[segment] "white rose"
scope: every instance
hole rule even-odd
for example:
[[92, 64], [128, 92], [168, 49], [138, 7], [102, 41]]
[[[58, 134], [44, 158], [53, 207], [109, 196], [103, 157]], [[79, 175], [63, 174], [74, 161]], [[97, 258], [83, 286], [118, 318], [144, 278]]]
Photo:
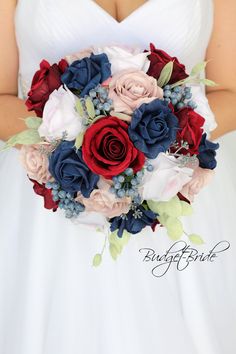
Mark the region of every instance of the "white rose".
[[111, 71], [112, 75], [113, 75], [123, 70], [128, 69], [135, 69], [144, 71], [145, 73], [149, 70], [150, 62], [147, 57], [151, 52], [145, 52], [145, 53], [138, 48], [124, 48], [117, 46], [106, 46], [104, 47], [94, 47], [93, 50], [94, 54], [98, 54], [105, 53], [107, 56], [111, 64]]
[[154, 167], [153, 172], [147, 172], [144, 178], [142, 189], [143, 187], [142, 195], [143, 199], [147, 200], [162, 201], [168, 201], [183, 189], [181, 188], [192, 179], [193, 169], [185, 167], [181, 167], [180, 163], [177, 158], [168, 155], [164, 153], [160, 153], [157, 158], [150, 161]]
[[68, 88], [64, 89], [62, 85], [58, 90], [54, 90], [50, 95], [48, 100], [44, 108], [43, 113], [42, 123], [38, 130], [40, 136], [45, 138], [49, 142], [55, 139], [60, 139], [64, 136], [64, 140], [70, 141], [76, 138], [83, 128], [82, 119], [77, 112], [75, 108], [76, 104], [77, 98]]

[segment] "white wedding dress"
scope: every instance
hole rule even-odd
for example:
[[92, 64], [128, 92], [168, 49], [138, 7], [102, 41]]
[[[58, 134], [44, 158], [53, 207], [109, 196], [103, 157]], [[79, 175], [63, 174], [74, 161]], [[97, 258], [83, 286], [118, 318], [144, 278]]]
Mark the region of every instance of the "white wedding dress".
[[[213, 262], [196, 262], [180, 273], [174, 265], [161, 279], [155, 277], [150, 273], [155, 264], [144, 262], [139, 249], [145, 247], [153, 248], [161, 255], [173, 244], [163, 229], [153, 233], [149, 230], [132, 238], [117, 261], [112, 261], [108, 249], [104, 255], [102, 265], [98, 268], [92, 267], [91, 262], [94, 254], [100, 251], [103, 245], [104, 235], [87, 226], [75, 225], [58, 213], [49, 212], [43, 208], [43, 200], [33, 193], [32, 186], [18, 160], [18, 151], [14, 149], [0, 154], [0, 354], [143, 354], [147, 353], [174, 354], [235, 354], [236, 342], [235, 274], [236, 270], [235, 236], [236, 166], [235, 161], [236, 131], [220, 138], [221, 148], [218, 154], [218, 166], [214, 180], [211, 185], [203, 190], [194, 203], [195, 215], [185, 221], [185, 231], [199, 233], [205, 241], [204, 245], [198, 246], [199, 252], [208, 252], [218, 241], [225, 240], [231, 242], [231, 248], [222, 254]], [[52, 63], [67, 55], [92, 45], [117, 43], [147, 48], [150, 41], [175, 56], [190, 69], [195, 63], [203, 61], [212, 29], [213, 15], [213, 0], [149, 0], [120, 23], [115, 20], [92, 0], [18, 0], [15, 19], [20, 61], [19, 70], [19, 96], [23, 97], [29, 88], [32, 77], [43, 57]], [[196, 94], [199, 108], [208, 120], [205, 127], [208, 131], [215, 128], [215, 122], [203, 92], [200, 88]]]

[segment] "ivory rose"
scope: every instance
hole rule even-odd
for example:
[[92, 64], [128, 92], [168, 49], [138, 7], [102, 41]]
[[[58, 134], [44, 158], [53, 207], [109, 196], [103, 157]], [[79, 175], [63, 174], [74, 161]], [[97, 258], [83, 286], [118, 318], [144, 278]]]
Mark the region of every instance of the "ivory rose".
[[194, 200], [195, 195], [199, 193], [201, 189], [210, 183], [214, 175], [214, 171], [209, 169], [204, 169], [200, 167], [197, 167], [194, 171], [192, 180], [186, 184], [181, 191], [181, 194], [185, 197], [191, 202], [195, 201]]
[[[48, 167], [49, 163], [47, 154], [43, 152], [40, 150], [42, 146], [38, 145], [25, 145], [21, 147], [20, 155], [20, 159], [23, 166], [26, 170], [29, 177], [30, 178], [36, 181], [41, 184], [45, 183], [51, 179], [52, 177], [49, 172]], [[43, 145], [45, 150], [51, 146], [47, 145]]]
[[77, 97], [69, 90], [66, 88], [65, 90], [62, 85], [59, 89], [52, 92], [44, 108], [42, 122], [38, 130], [40, 136], [45, 138], [49, 142], [55, 139], [60, 139], [62, 138], [69, 141], [74, 140], [77, 136], [83, 129], [82, 119], [76, 111], [75, 107], [76, 105]]
[[160, 201], [169, 201], [173, 197], [179, 192], [180, 192], [184, 185], [191, 181], [193, 173], [193, 169], [186, 167], [181, 167], [180, 163], [177, 158], [168, 155], [164, 153], [160, 153], [156, 159], [150, 161], [154, 167], [153, 172], [147, 172], [144, 178], [143, 183], [143, 187], [142, 195], [143, 199], [149, 200]]
[[113, 194], [109, 190], [111, 186], [109, 182], [101, 178], [98, 184], [99, 189], [94, 189], [90, 195], [90, 198], [83, 198], [79, 194], [77, 200], [84, 204], [87, 212], [97, 212], [102, 214], [108, 218], [112, 218], [116, 216], [119, 216], [124, 213], [124, 214], [128, 213], [130, 206], [131, 202], [131, 198], [127, 197], [122, 198], [118, 198]]
[[144, 103], [149, 103], [155, 99], [160, 98], [158, 99], [163, 99], [163, 92], [162, 88], [158, 87], [156, 79], [144, 73], [143, 71], [134, 69], [127, 69], [113, 76], [110, 82], [109, 87], [110, 89], [109, 96], [113, 101], [114, 111], [128, 114], [132, 114], [134, 110]]
[[150, 62], [147, 57], [151, 52], [144, 52], [138, 48], [132, 48], [116, 46], [106, 46], [102, 47], [93, 47], [93, 54], [100, 54], [105, 53], [107, 56], [111, 65], [111, 71], [113, 75], [123, 70], [132, 68], [137, 70], [141, 70], [147, 72], [149, 68]]

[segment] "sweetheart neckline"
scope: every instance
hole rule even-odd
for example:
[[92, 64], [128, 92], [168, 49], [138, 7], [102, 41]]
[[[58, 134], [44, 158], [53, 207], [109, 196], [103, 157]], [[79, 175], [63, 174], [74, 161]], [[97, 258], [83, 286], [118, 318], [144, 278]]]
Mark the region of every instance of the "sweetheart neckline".
[[147, 0], [141, 5], [135, 9], [127, 16], [123, 19], [124, 20], [119, 21], [110, 14], [101, 6], [95, 1], [94, 0], [90, 0], [90, 3], [100, 11], [104, 14], [113, 22], [118, 25], [121, 25], [130, 19], [148, 6], [152, 2], [151, 0]]

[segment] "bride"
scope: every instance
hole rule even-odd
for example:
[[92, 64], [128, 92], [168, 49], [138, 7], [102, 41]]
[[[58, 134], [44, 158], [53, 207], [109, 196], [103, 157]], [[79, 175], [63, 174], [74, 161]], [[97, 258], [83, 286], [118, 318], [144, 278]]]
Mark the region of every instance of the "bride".
[[190, 70], [198, 61], [209, 60], [206, 75], [220, 85], [204, 93], [201, 88], [197, 88], [195, 98], [206, 120], [205, 130], [222, 145], [218, 155], [218, 166], [213, 183], [200, 194], [194, 204], [195, 213], [185, 225], [187, 231], [201, 234], [206, 244], [198, 247], [199, 252], [209, 252], [219, 241], [228, 241], [231, 245], [230, 249], [219, 254], [214, 262], [195, 262], [180, 273], [173, 266], [163, 277], [157, 278], [151, 272], [154, 265], [144, 261], [139, 249], [148, 247], [163, 255], [172, 244], [164, 230], [153, 233], [149, 230], [133, 237], [118, 260], [114, 262], [106, 251], [101, 267], [97, 268], [91, 267], [91, 259], [103, 245], [104, 235], [85, 225], [74, 225], [58, 213], [51, 213], [43, 209], [42, 200], [33, 194], [32, 187], [18, 161], [18, 149], [0, 153], [0, 354], [142, 354], [146, 353], [179, 354], [234, 354], [236, 349], [235, 328], [236, 322], [235, 293], [235, 233], [236, 167], [234, 154], [236, 150], [236, 72], [235, 68], [236, 54], [235, 30], [236, 4], [234, 0], [228, 0], [227, 4], [219, 0], [69, 0], [1, 0], [0, 5], [0, 108], [0, 139], [4, 141], [13, 134], [24, 129], [23, 121], [19, 119], [33, 114], [28, 112], [23, 101], [29, 89], [33, 75], [43, 57], [52, 64], [69, 53], [76, 52], [91, 45], [118, 44], [137, 45], [142, 49], [146, 49], [150, 41], [179, 59]]

